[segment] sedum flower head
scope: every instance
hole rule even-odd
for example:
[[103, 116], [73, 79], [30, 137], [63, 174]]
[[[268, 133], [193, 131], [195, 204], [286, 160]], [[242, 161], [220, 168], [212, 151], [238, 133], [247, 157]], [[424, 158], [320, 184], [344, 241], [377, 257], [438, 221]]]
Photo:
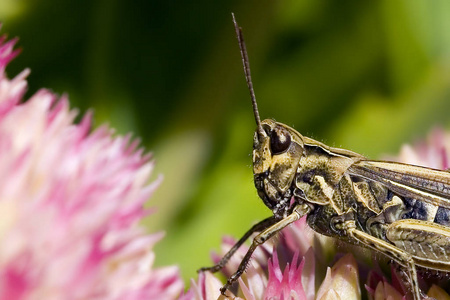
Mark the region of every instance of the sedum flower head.
[[[231, 299], [238, 299], [257, 300], [262, 299], [283, 300], [311, 300], [315, 299], [314, 285], [315, 281], [314, 277], [315, 263], [314, 254], [311, 248], [313, 233], [306, 225], [306, 219], [303, 218], [284, 230], [275, 248], [272, 241], [268, 241], [256, 250], [250, 263], [245, 272], [239, 280], [239, 289], [235, 295], [231, 295]], [[180, 299], [185, 300], [203, 300], [222, 299], [219, 289], [223, 285], [212, 273], [206, 272], [200, 274], [197, 282], [191, 281], [191, 289]], [[232, 258], [222, 271], [226, 277], [231, 275], [236, 269], [249, 248], [243, 245]], [[234, 239], [226, 237], [223, 241], [222, 248], [222, 254], [226, 253], [235, 243]], [[221, 256], [213, 254], [213, 260], [216, 264]]]
[[347, 254], [336, 262], [332, 268], [328, 268], [326, 276], [316, 295], [318, 300], [329, 300], [333, 299], [340, 300], [356, 300], [361, 298], [361, 295], [359, 283], [358, 267], [355, 259], [351, 254]]
[[425, 140], [419, 140], [413, 145], [406, 144], [402, 146], [399, 155], [393, 159], [400, 162], [417, 165], [438, 169], [445, 170], [450, 167], [450, 133], [446, 133], [440, 128], [434, 128], [429, 134]]
[[30, 71], [24, 71], [11, 80], [6, 77], [5, 67], [17, 53], [13, 48], [15, 40], [5, 42], [4, 36], [0, 41], [0, 299], [175, 299], [182, 289], [182, 283], [176, 267], [152, 268], [155, 257], [151, 247], [162, 237], [161, 233], [148, 235], [138, 222], [149, 213], [142, 206], [157, 187], [159, 180], [147, 185], [153, 166], [149, 155], [144, 155], [137, 142], [126, 136], [113, 137], [113, 130], [104, 125], [91, 133], [91, 113], [85, 115], [79, 124], [74, 123], [77, 112], [70, 109], [67, 97], [59, 98], [44, 88], [24, 102], [22, 98], [27, 88], [26, 77]]
[[288, 262], [282, 273], [279, 264], [278, 257], [276, 251], [274, 251], [268, 265], [268, 283], [264, 294], [264, 298], [273, 298], [279, 296], [282, 298], [302, 299], [306, 298], [301, 280], [302, 271], [305, 261], [303, 258], [299, 264], [298, 262], [298, 252], [295, 253], [290, 266]]

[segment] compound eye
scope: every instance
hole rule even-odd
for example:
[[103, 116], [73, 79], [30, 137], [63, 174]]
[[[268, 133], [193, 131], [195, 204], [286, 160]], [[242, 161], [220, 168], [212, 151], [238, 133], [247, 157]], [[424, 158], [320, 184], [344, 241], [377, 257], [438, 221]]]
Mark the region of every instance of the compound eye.
[[272, 154], [279, 154], [287, 150], [289, 147], [291, 143], [291, 137], [289, 133], [285, 128], [279, 127], [280, 128], [275, 128], [273, 129], [270, 135], [270, 146]]

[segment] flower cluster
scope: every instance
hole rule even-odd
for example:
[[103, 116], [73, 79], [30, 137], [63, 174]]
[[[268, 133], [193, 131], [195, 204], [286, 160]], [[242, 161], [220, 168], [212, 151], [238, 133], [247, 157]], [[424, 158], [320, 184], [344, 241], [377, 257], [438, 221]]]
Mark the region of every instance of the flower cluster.
[[[282, 231], [281, 236], [274, 246], [270, 240], [256, 250], [253, 258], [246, 271], [239, 280], [239, 289], [236, 295], [231, 295], [236, 299], [256, 300], [261, 299], [309, 300], [320, 299], [360, 299], [360, 290], [357, 264], [354, 258], [350, 254], [340, 258], [332, 268], [328, 268], [325, 279], [316, 294], [315, 283], [316, 256], [311, 246], [315, 237], [313, 231], [305, 224], [307, 219], [303, 218]], [[221, 298], [219, 289], [223, 284], [210, 273], [206, 272], [199, 275], [198, 282], [191, 281], [192, 288], [180, 299], [185, 300], [207, 300]], [[228, 277], [236, 269], [248, 248], [244, 246], [234, 256], [223, 270], [224, 274]], [[223, 243], [222, 252], [226, 253], [234, 243], [234, 239], [226, 238]], [[218, 262], [218, 256], [213, 255], [214, 264]]]
[[0, 299], [174, 299], [181, 293], [183, 286], [177, 267], [152, 268], [155, 257], [151, 247], [162, 238], [162, 233], [149, 234], [137, 223], [149, 212], [142, 207], [157, 186], [160, 180], [147, 184], [154, 165], [130, 137], [114, 137], [111, 129], [106, 126], [91, 131], [91, 114], [87, 114], [78, 125], [74, 122], [77, 112], [69, 109], [68, 97], [59, 98], [44, 88], [26, 101], [22, 99], [27, 87], [26, 77], [30, 71], [24, 71], [11, 80], [6, 76], [5, 67], [19, 52], [14, 50], [15, 39], [7, 42], [4, 36], [0, 40]]
[[[183, 284], [176, 266], [153, 268], [155, 257], [151, 247], [162, 238], [162, 233], [148, 234], [138, 222], [150, 213], [142, 206], [157, 187], [160, 180], [147, 184], [153, 165], [150, 156], [145, 154], [129, 136], [115, 138], [112, 130], [105, 126], [91, 131], [91, 113], [86, 114], [79, 124], [74, 123], [77, 112], [70, 109], [67, 97], [58, 97], [44, 88], [27, 100], [22, 100], [27, 87], [27, 69], [11, 80], [5, 74], [6, 65], [19, 53], [14, 48], [16, 40], [6, 41], [6, 37], [0, 37], [0, 299], [157, 299], [206, 300], [222, 298], [219, 291], [222, 284], [211, 272], [201, 273], [197, 281], [192, 280], [190, 289], [182, 295]], [[338, 259], [320, 275], [320, 268], [326, 261], [323, 254], [325, 243], [305, 224], [307, 219], [303, 218], [281, 232], [278, 242], [269, 241], [257, 249], [244, 275], [240, 278], [232, 296], [237, 299], [255, 300], [260, 299], [297, 300], [360, 299], [365, 292], [371, 300], [405, 299], [406, 292], [396, 271], [392, 268], [390, 281], [379, 271], [372, 270], [368, 272], [363, 291], [360, 286], [360, 267], [352, 255], [348, 254]], [[405, 145], [396, 160], [408, 163], [443, 169], [449, 168], [450, 135], [438, 129], [431, 133], [427, 141], [422, 141], [413, 146]], [[228, 277], [235, 271], [248, 249], [244, 244], [221, 271]], [[450, 299], [449, 295], [436, 285], [430, 285], [428, 295], [437, 299]], [[222, 256], [237, 242], [232, 238], [225, 237], [221, 248]], [[213, 253], [213, 262], [217, 263], [221, 257]], [[316, 291], [316, 280], [321, 282]]]

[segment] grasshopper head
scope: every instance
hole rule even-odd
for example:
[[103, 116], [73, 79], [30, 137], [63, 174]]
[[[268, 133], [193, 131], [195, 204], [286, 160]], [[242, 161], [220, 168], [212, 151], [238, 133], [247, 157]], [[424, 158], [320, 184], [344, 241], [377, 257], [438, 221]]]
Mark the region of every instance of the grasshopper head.
[[289, 208], [292, 195], [291, 187], [296, 173], [299, 162], [304, 152], [302, 137], [297, 131], [281, 123], [266, 118], [257, 129], [254, 136], [253, 153], [253, 163], [254, 181], [259, 195], [266, 205], [273, 210], [274, 214], [282, 214]]
[[259, 195], [267, 206], [273, 211], [274, 216], [281, 217], [285, 216], [291, 205], [290, 201], [293, 193], [291, 188], [297, 169], [298, 164], [304, 152], [304, 147], [302, 136], [293, 129], [283, 124], [267, 119], [261, 122], [258, 110], [250, 72], [250, 67], [242, 32], [234, 19], [235, 28], [239, 44], [247, 85], [250, 93], [254, 115], [257, 126], [254, 138], [253, 153], [253, 161], [254, 181]]

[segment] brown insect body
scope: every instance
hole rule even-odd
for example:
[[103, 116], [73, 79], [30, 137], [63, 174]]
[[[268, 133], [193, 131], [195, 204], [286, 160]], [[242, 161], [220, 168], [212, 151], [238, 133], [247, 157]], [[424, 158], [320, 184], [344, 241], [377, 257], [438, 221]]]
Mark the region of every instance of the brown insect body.
[[418, 285], [416, 266], [435, 271], [450, 272], [450, 172], [392, 162], [367, 160], [364, 156], [348, 150], [330, 147], [312, 139], [303, 136], [291, 127], [268, 119], [260, 121], [250, 77], [248, 61], [241, 31], [235, 22], [248, 85], [251, 93], [257, 128], [255, 132], [253, 147], [253, 169], [255, 186], [261, 199], [273, 211], [273, 216], [268, 218], [253, 226], [222, 259], [216, 266], [200, 269], [214, 272], [220, 270], [241, 245], [254, 233], [258, 233], [235, 274], [231, 276], [221, 290], [223, 294], [243, 273], [255, 249], [286, 226], [306, 215], [309, 226], [318, 233], [337, 238], [369, 248], [385, 255], [397, 263], [406, 275], [406, 280], [414, 300], [420, 299], [423, 295]]
[[[306, 205], [310, 208], [307, 214], [307, 223], [315, 232], [371, 248], [384, 254], [400, 264], [409, 275], [414, 297], [419, 298], [415, 266], [427, 269], [450, 272], [450, 211], [448, 207], [450, 195], [444, 196], [450, 186], [450, 173], [443, 171], [392, 162], [371, 161], [356, 153], [347, 150], [329, 147], [312, 139], [305, 137], [286, 125], [265, 119], [261, 124], [266, 135], [258, 138], [259, 130], [255, 133], [253, 154], [255, 185], [261, 198], [268, 207], [272, 209], [275, 217], [280, 220], [293, 213], [297, 205]], [[287, 143], [281, 147], [272, 141], [281, 139]]]

